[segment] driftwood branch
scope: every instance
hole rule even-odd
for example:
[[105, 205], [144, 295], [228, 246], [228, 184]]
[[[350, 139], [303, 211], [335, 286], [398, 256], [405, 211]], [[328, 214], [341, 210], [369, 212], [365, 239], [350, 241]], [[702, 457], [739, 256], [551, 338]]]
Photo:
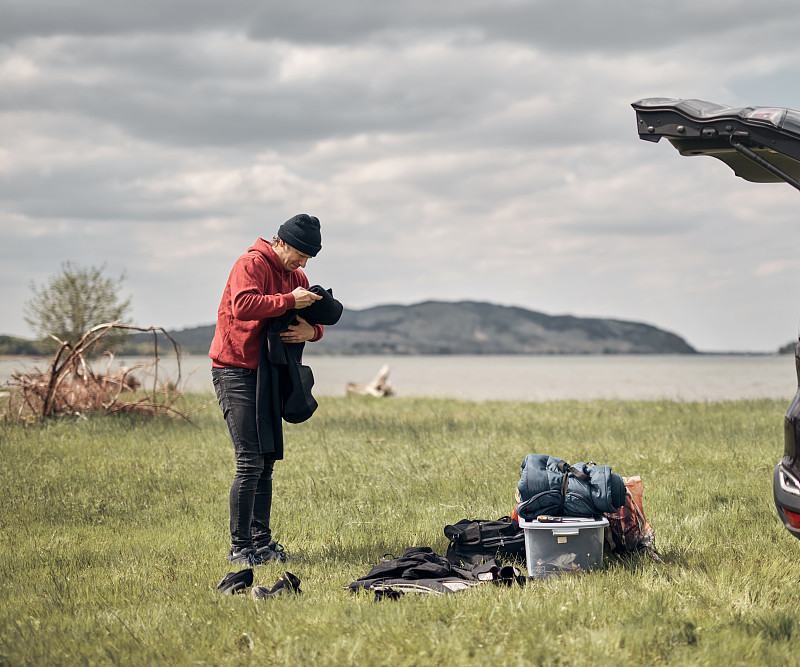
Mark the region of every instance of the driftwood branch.
[[350, 382], [346, 384], [346, 395], [370, 395], [378, 397], [388, 397], [394, 395], [394, 391], [388, 379], [390, 368], [388, 365], [384, 365], [370, 383], [362, 384]]

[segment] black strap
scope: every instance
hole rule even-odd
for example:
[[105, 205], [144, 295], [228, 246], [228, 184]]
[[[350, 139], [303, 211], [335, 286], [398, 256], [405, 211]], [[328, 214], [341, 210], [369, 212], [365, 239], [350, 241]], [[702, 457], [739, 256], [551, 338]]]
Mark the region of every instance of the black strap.
[[560, 491], [560, 504], [557, 516], [563, 516], [566, 496], [568, 485], [568, 473], [565, 472], [562, 477], [562, 481]]
[[566, 496], [568, 488], [569, 477], [570, 473], [580, 480], [587, 483], [590, 482], [590, 477], [581, 471], [567, 463], [566, 461], [560, 460], [557, 465], [558, 470], [563, 474], [560, 491], [561, 496], [558, 516], [563, 516]]
[[589, 476], [576, 468], [567, 463], [566, 461], [560, 460], [557, 465], [558, 470], [566, 475], [572, 474], [578, 479], [584, 482], [590, 482], [591, 480]]

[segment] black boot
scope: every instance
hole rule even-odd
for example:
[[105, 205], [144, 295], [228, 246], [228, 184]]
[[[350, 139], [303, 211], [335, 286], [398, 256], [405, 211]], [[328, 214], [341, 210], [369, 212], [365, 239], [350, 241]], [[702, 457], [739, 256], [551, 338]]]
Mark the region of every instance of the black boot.
[[254, 575], [252, 568], [248, 568], [235, 572], [230, 572], [221, 580], [217, 586], [217, 590], [223, 593], [232, 594], [242, 592], [253, 583]]
[[298, 594], [303, 593], [299, 587], [300, 583], [300, 579], [292, 573], [286, 572], [277, 580], [275, 585], [270, 590], [265, 586], [257, 586], [253, 588], [251, 595], [254, 600], [258, 600], [276, 597], [282, 594]]

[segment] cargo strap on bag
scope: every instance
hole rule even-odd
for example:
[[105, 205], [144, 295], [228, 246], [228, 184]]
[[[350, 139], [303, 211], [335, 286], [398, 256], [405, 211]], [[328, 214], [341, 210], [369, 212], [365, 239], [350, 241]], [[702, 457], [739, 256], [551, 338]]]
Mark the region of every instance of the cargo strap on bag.
[[565, 503], [569, 480], [569, 475], [571, 474], [581, 481], [589, 484], [591, 481], [590, 477], [576, 468], [572, 466], [565, 461], [561, 460], [557, 465], [558, 470], [563, 474], [560, 490], [561, 498], [558, 515], [563, 517]]

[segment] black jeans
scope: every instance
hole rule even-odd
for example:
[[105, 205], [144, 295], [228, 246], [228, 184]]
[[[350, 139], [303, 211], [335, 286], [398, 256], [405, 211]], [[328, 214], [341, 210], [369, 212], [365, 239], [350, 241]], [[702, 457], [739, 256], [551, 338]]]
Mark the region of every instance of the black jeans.
[[270, 519], [272, 500], [272, 475], [275, 462], [271, 455], [260, 452], [256, 423], [256, 387], [257, 371], [243, 368], [212, 368], [212, 379], [216, 395], [228, 427], [235, 454], [236, 470], [229, 496], [231, 544], [234, 550], [265, 545], [271, 540]]

